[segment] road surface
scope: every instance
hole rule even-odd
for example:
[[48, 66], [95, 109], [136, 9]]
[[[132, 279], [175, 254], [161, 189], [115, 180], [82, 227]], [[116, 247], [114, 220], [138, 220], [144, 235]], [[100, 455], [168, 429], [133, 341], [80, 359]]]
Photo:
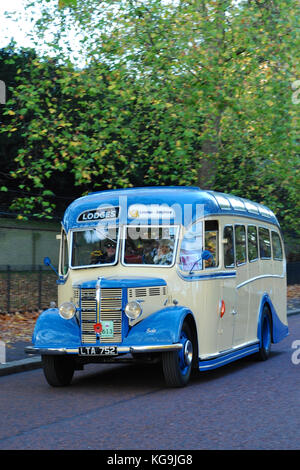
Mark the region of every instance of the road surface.
[[71, 386], [66, 388], [51, 388], [46, 382], [41, 369], [0, 377], [0, 449], [86, 450], [129, 449], [169, 450], [220, 449], [300, 449], [300, 315], [289, 317], [290, 335], [277, 345], [273, 345], [270, 359], [265, 362], [257, 362], [250, 357], [209, 372], [198, 374], [185, 389], [166, 389], [160, 367], [124, 365], [88, 365], [83, 372], [76, 372]]

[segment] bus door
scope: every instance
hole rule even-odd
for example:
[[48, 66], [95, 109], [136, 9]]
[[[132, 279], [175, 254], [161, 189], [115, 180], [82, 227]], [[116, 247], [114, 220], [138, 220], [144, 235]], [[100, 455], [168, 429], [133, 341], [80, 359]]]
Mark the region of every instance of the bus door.
[[229, 277], [223, 280], [222, 293], [221, 298], [219, 306], [219, 316], [218, 339], [218, 348], [219, 352], [226, 350], [231, 348], [233, 344], [234, 332], [234, 325], [235, 321], [234, 314], [236, 307], [236, 288], [235, 277]]
[[226, 271], [226, 275], [223, 280], [219, 309], [218, 340], [218, 348], [219, 352], [229, 349], [233, 346], [236, 303], [236, 284], [235, 267], [234, 244], [234, 239], [233, 226], [229, 225], [224, 227], [223, 237], [224, 255], [224, 266]]
[[235, 232], [234, 234], [235, 246], [235, 262], [237, 275], [236, 276], [236, 308], [234, 314], [234, 331], [233, 346], [243, 343], [245, 341], [248, 324], [249, 300], [249, 290], [250, 284], [247, 282], [249, 278], [249, 267], [247, 262], [246, 243], [246, 229], [244, 225], [240, 224], [236, 224], [234, 228]]

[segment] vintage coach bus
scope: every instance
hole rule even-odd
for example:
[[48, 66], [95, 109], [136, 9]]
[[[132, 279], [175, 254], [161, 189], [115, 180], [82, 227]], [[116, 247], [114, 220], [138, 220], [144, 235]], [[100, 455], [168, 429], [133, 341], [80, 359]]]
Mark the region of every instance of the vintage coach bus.
[[51, 386], [62, 386], [70, 384], [75, 370], [82, 370], [85, 364], [133, 361], [145, 362], [160, 361], [167, 385], [177, 387], [187, 385], [192, 369], [205, 371], [216, 368], [251, 354], [262, 360], [269, 358], [271, 343], [279, 343], [288, 333], [286, 306], [286, 262], [279, 224], [273, 212], [263, 205], [234, 196], [192, 187], [148, 187], [97, 192], [75, 200], [67, 209], [63, 219], [60, 240], [60, 255], [58, 287], [58, 307], [45, 310], [38, 318], [33, 335], [33, 344], [26, 352], [41, 354], [45, 377]]

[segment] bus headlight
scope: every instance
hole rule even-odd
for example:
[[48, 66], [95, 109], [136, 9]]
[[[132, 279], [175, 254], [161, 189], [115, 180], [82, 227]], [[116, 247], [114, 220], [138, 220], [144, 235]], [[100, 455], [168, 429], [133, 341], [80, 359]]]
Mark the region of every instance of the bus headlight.
[[59, 313], [61, 317], [68, 320], [69, 319], [73, 318], [76, 312], [76, 307], [73, 303], [69, 302], [65, 302], [61, 304], [59, 308]]
[[135, 320], [140, 316], [142, 312], [142, 308], [138, 301], [131, 301], [129, 302], [128, 302], [125, 308], [125, 313], [130, 320]]

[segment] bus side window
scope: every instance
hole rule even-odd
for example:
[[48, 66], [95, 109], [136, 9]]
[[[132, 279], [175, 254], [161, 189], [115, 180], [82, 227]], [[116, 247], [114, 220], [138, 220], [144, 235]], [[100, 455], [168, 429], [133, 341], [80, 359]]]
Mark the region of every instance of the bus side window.
[[66, 275], [68, 271], [69, 266], [68, 251], [67, 237], [65, 232], [66, 231], [62, 230], [61, 235], [61, 251], [60, 268], [60, 272], [62, 275]]
[[214, 220], [209, 220], [205, 222], [205, 245], [204, 249], [209, 251], [209, 253], [213, 256], [208, 259], [204, 259], [204, 267], [209, 268], [218, 266], [219, 262], [218, 247], [218, 221]]
[[273, 254], [273, 258], [276, 260], [283, 260], [283, 253], [281, 241], [278, 233], [272, 231], [272, 242]]
[[270, 259], [271, 257], [271, 251], [270, 234], [268, 229], [261, 227], [259, 227], [259, 244], [260, 258], [265, 259]]
[[246, 235], [245, 226], [243, 225], [236, 225], [235, 228], [235, 243], [236, 259], [236, 263], [237, 265], [244, 264], [246, 261]]
[[223, 233], [225, 237], [223, 237], [226, 241], [224, 244], [224, 264], [225, 268], [234, 267], [234, 253], [233, 232], [233, 227], [231, 226], [226, 226]]
[[203, 227], [202, 222], [198, 222], [193, 225], [190, 228], [185, 234], [181, 245], [179, 257], [180, 262], [179, 264], [180, 268], [184, 271], [189, 271], [193, 268], [193, 271], [198, 271], [203, 269], [202, 255], [203, 247]]
[[258, 247], [257, 230], [256, 226], [250, 226], [249, 224], [248, 229], [248, 258], [249, 262], [253, 261], [258, 259]]

